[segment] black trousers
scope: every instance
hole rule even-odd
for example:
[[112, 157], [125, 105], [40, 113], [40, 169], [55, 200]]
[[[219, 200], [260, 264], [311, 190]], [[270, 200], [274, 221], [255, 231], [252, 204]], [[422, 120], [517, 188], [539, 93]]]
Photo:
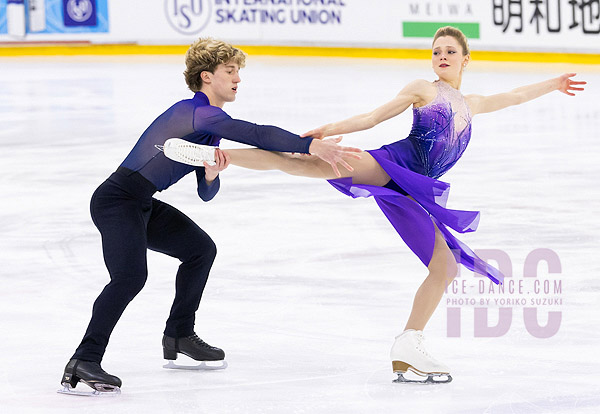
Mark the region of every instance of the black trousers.
[[91, 213], [94, 223], [101, 233], [104, 259], [110, 275], [110, 280], [94, 303], [92, 317], [83, 339], [72, 358], [101, 362], [111, 333], [129, 302], [142, 290], [147, 278], [147, 249], [163, 253], [181, 260], [176, 277], [176, 293], [164, 333], [172, 338], [193, 335], [195, 317], [208, 276], [216, 255], [216, 246], [209, 236], [189, 218], [173, 207], [151, 197], [157, 191], [153, 184], [139, 174], [121, 167], [94, 192], [91, 201]]

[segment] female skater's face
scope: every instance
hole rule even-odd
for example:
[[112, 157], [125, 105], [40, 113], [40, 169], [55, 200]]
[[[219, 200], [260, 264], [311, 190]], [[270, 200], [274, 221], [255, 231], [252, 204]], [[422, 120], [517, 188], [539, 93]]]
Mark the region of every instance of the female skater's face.
[[451, 36], [445, 36], [437, 38], [433, 46], [432, 55], [432, 64], [434, 71], [439, 78], [446, 81], [451, 80], [458, 79], [460, 76], [469, 59], [469, 55], [463, 57], [463, 49], [457, 40]]
[[203, 72], [203, 75], [208, 77], [202, 79], [207, 89], [205, 92], [209, 98], [212, 105], [222, 107], [227, 102], [231, 102], [235, 101], [237, 92], [238, 84], [241, 80], [239, 73], [239, 68], [238, 64], [231, 62], [223, 64], [219, 64], [213, 73], [207, 72]]

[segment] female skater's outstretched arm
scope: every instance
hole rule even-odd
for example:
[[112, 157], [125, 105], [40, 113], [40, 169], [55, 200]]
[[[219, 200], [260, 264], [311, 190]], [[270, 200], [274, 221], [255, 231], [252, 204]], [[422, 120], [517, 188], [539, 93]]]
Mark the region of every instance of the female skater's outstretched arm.
[[[311, 137], [319, 139], [330, 136], [350, 133], [369, 129], [384, 121], [403, 113], [411, 104], [418, 108], [434, 100], [436, 91], [430, 82], [423, 80], [415, 80], [407, 85], [395, 98], [370, 112], [354, 116], [344, 120], [327, 124], [304, 133], [301, 137]], [[558, 90], [570, 96], [576, 96], [572, 91], [583, 91], [583, 87], [576, 87], [576, 85], [585, 85], [586, 81], [574, 81], [570, 79], [576, 75], [575, 73], [568, 73], [556, 78], [549, 79], [545, 81], [520, 87], [507, 92], [488, 96], [473, 94], [465, 96], [472, 115], [496, 111], [507, 107], [524, 103], [537, 98], [553, 91]]]
[[583, 91], [584, 87], [576, 87], [579, 85], [585, 85], [586, 81], [575, 81], [571, 79], [577, 73], [567, 73], [555, 78], [549, 79], [545, 81], [520, 87], [507, 92], [488, 96], [477, 95], [475, 94], [466, 95], [465, 98], [470, 108], [471, 114], [473, 116], [480, 113], [487, 113], [503, 109], [507, 107], [524, 103], [542, 96], [553, 91], [557, 90], [570, 96], [575, 96], [574, 91]]
[[419, 107], [424, 105], [435, 97], [435, 89], [430, 82], [423, 80], [415, 80], [404, 87], [395, 98], [370, 112], [354, 116], [345, 120], [324, 125], [318, 128], [309, 131], [301, 135], [303, 137], [311, 137], [319, 139], [330, 136], [350, 133], [369, 129], [384, 121], [394, 117], [402, 113], [412, 105]]

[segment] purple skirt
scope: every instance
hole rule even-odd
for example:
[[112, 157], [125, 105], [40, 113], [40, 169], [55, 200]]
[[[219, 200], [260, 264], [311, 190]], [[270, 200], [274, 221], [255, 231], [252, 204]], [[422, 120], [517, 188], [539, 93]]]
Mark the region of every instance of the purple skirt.
[[412, 171], [412, 166], [402, 159], [397, 159], [384, 146], [380, 149], [368, 151], [398, 186], [415, 199], [417, 203], [394, 189], [370, 185], [352, 184], [352, 178], [344, 178], [329, 180], [330, 184], [343, 193], [354, 198], [373, 196], [379, 207], [408, 246], [427, 267], [434, 251], [435, 232], [434, 223], [438, 228], [455, 256], [456, 261], [472, 271], [486, 276], [497, 284], [502, 283], [504, 277], [500, 271], [483, 261], [466, 245], [451, 234], [448, 227], [460, 233], [475, 231], [478, 225], [480, 213], [476, 211], [451, 210], [446, 208], [446, 204], [450, 187], [449, 184]]

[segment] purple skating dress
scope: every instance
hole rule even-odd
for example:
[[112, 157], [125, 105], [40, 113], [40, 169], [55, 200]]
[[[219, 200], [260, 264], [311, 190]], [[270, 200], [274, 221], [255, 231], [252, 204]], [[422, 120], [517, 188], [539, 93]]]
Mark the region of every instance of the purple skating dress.
[[[467, 147], [471, 133], [471, 115], [461, 92], [441, 81], [437, 81], [437, 95], [433, 101], [422, 107], [413, 109], [413, 125], [409, 137], [369, 152], [392, 179], [385, 187], [352, 183], [352, 178], [328, 180], [336, 189], [353, 198], [373, 196], [379, 207], [408, 246], [427, 267], [433, 254], [435, 235], [434, 223], [439, 229], [458, 262], [474, 272], [487, 276], [496, 284], [501, 283], [504, 277], [497, 269], [484, 262], [466, 245], [453, 236], [448, 227], [460, 233], [475, 231], [478, 225], [480, 213], [476, 211], [451, 210], [446, 208], [450, 184], [437, 180], [457, 162]], [[411, 196], [417, 203], [407, 197]]]

